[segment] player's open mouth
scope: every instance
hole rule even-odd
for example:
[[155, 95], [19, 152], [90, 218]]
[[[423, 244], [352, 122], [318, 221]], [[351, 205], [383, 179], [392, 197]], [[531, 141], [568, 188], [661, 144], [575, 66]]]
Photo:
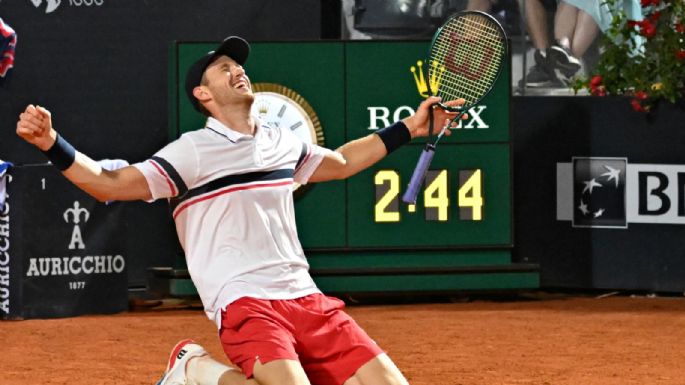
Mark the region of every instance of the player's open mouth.
[[247, 81], [243, 80], [239, 81], [234, 84], [233, 83], [233, 87], [237, 89], [248, 88], [248, 86]]

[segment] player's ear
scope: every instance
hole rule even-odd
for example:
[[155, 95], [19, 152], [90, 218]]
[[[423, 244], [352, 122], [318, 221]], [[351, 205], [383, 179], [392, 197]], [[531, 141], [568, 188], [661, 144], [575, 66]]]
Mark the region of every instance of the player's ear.
[[193, 90], [193, 95], [200, 101], [206, 101], [210, 99], [211, 97], [208, 90], [205, 87], [201, 86], [196, 86]]

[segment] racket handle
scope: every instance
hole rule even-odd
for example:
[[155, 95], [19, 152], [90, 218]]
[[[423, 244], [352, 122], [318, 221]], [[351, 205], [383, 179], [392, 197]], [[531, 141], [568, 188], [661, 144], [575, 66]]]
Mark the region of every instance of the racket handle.
[[410, 204], [415, 204], [416, 202], [417, 196], [425, 177], [426, 173], [435, 153], [435, 147], [431, 144], [427, 144], [421, 154], [411, 178], [407, 189], [402, 198], [403, 202]]

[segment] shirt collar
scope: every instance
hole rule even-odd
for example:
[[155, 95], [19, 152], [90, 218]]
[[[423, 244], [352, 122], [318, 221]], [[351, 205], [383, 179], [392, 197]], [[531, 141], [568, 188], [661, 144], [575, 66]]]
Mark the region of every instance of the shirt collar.
[[[252, 136], [243, 134], [232, 129], [226, 126], [222, 123], [213, 117], [208, 117], [205, 127], [214, 131], [224, 136], [232, 142], [236, 142], [243, 139], [252, 139]], [[264, 129], [268, 127], [265, 123], [261, 121], [256, 117], [254, 117], [257, 128], [258, 127], [255, 133], [255, 138], [261, 135]]]

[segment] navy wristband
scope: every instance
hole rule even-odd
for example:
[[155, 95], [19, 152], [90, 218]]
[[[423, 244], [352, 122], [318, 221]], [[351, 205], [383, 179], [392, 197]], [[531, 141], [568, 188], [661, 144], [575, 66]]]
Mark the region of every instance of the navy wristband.
[[392, 152], [401, 146], [411, 141], [411, 135], [408, 128], [401, 120], [387, 127], [377, 130], [376, 133], [384, 143], [388, 154]]
[[61, 171], [68, 169], [75, 161], [76, 151], [73, 146], [58, 134], [55, 142], [51, 148], [46, 151], [42, 151], [45, 156], [50, 160], [53, 165]]

